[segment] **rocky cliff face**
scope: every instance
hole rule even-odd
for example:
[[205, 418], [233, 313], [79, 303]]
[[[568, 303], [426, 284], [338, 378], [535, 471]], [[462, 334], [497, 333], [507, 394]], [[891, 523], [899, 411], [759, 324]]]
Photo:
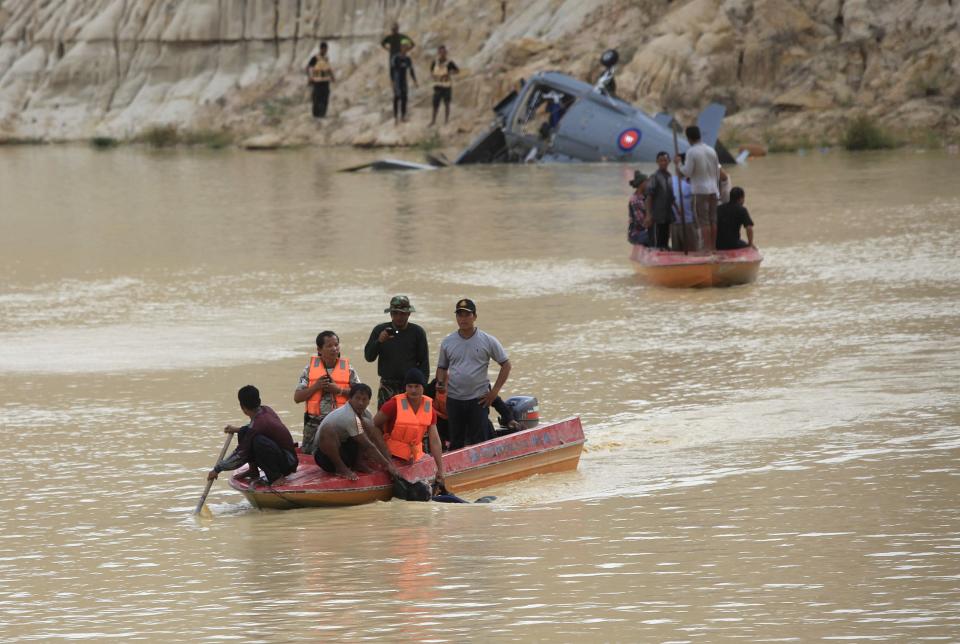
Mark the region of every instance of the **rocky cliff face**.
[[[428, 127], [430, 104], [429, 63], [438, 45], [445, 42], [464, 74], [455, 83], [452, 123], [437, 129], [442, 140], [457, 144], [489, 124], [491, 107], [519, 81], [537, 70], [553, 69], [591, 80], [599, 73], [598, 56], [606, 48], [619, 49], [618, 93], [647, 110], [674, 110], [683, 121], [713, 99], [729, 107], [722, 137], [737, 140], [834, 140], [853, 114], [867, 114], [901, 136], [960, 138], [960, 0], [592, 0], [155, 0], [0, 0], [0, 138], [70, 140], [101, 136], [131, 138], [153, 126], [167, 124], [194, 130], [228, 130], [241, 138], [266, 134], [284, 142], [371, 145], [412, 144], [435, 136]], [[393, 19], [418, 43], [412, 55], [422, 86], [412, 94], [410, 123], [393, 126], [386, 56], [378, 43]], [[303, 67], [320, 40], [328, 40], [336, 76], [328, 120], [312, 119]]]

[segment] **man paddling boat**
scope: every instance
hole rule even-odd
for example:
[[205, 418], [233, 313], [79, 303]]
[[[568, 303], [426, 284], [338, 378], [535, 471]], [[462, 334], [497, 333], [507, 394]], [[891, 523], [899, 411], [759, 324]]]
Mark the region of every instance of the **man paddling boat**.
[[238, 447], [228, 458], [219, 461], [208, 474], [208, 480], [215, 480], [221, 471], [237, 469], [244, 464], [248, 464], [248, 470], [242, 477], [256, 479], [260, 477], [260, 470], [263, 470], [265, 482], [272, 484], [297, 469], [298, 459], [294, 442], [289, 431], [272, 408], [262, 405], [258, 389], [252, 385], [247, 385], [238, 390], [238, 398], [242, 412], [250, 419], [249, 423], [240, 427], [228, 424], [223, 432], [238, 434]]

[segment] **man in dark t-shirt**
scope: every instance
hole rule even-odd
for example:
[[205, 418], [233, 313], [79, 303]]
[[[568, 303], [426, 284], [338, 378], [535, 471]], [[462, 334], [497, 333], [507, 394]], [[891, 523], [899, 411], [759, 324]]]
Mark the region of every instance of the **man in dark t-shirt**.
[[391, 321], [375, 325], [364, 348], [365, 359], [369, 362], [377, 361], [377, 366], [380, 383], [377, 399], [377, 409], [394, 396], [404, 392], [404, 377], [411, 368], [416, 368], [425, 373], [429, 373], [429, 350], [427, 337], [423, 328], [409, 321], [410, 314], [416, 311], [407, 296], [397, 295], [392, 298], [389, 307], [383, 311], [390, 314]]
[[[730, 192], [730, 201], [718, 207], [717, 212], [717, 250], [729, 250], [754, 246], [753, 222], [747, 210], [744, 206], [745, 198], [745, 191], [739, 187], [733, 187]], [[740, 239], [740, 227], [746, 228], [747, 238], [746, 242]]]
[[409, 45], [411, 49], [415, 47], [414, 41], [408, 36], [399, 32], [399, 26], [396, 22], [392, 24], [391, 33], [384, 37], [381, 42], [381, 47], [387, 50], [391, 57], [401, 52], [401, 45], [406, 41]]

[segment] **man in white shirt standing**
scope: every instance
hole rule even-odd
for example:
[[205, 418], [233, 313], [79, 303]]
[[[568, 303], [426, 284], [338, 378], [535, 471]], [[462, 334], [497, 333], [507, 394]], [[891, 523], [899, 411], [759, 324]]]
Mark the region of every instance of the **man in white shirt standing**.
[[[697, 126], [686, 127], [685, 134], [691, 146], [686, 153], [686, 158], [680, 166], [680, 171], [689, 178], [693, 195], [693, 208], [702, 241], [703, 250], [712, 251], [716, 249], [717, 210], [719, 175], [719, 162], [715, 150], [701, 141], [701, 132]], [[682, 162], [678, 155], [676, 160], [678, 164]]]

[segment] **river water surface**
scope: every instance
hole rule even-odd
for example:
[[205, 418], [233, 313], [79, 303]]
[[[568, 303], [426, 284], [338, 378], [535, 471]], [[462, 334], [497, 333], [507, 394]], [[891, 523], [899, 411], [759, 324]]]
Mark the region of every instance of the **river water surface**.
[[[960, 161], [943, 153], [819, 154], [762, 158], [730, 172], [745, 189], [764, 263], [757, 284], [720, 290], [662, 290], [636, 281], [625, 241], [629, 168], [610, 165], [456, 168], [424, 173], [340, 174], [334, 170], [369, 158], [353, 151], [193, 152], [28, 147], [0, 149], [0, 426], [5, 446], [0, 459], [0, 638], [8, 641], [121, 638], [155, 640], [576, 641], [924, 641], [960, 641], [960, 279]], [[578, 472], [543, 476], [472, 493], [498, 496], [490, 506], [389, 503], [335, 510], [256, 511], [220, 478], [209, 500], [215, 519], [199, 521], [190, 516], [229, 423], [241, 421], [236, 389], [252, 382], [299, 437], [302, 410], [291, 396], [318, 331], [335, 329], [363, 380], [375, 383], [376, 368], [362, 359], [362, 345], [393, 294], [408, 293], [431, 343], [432, 362], [461, 296], [477, 301], [480, 327], [501, 339], [515, 367], [504, 393], [536, 395], [547, 419], [581, 415], [588, 441]]]

